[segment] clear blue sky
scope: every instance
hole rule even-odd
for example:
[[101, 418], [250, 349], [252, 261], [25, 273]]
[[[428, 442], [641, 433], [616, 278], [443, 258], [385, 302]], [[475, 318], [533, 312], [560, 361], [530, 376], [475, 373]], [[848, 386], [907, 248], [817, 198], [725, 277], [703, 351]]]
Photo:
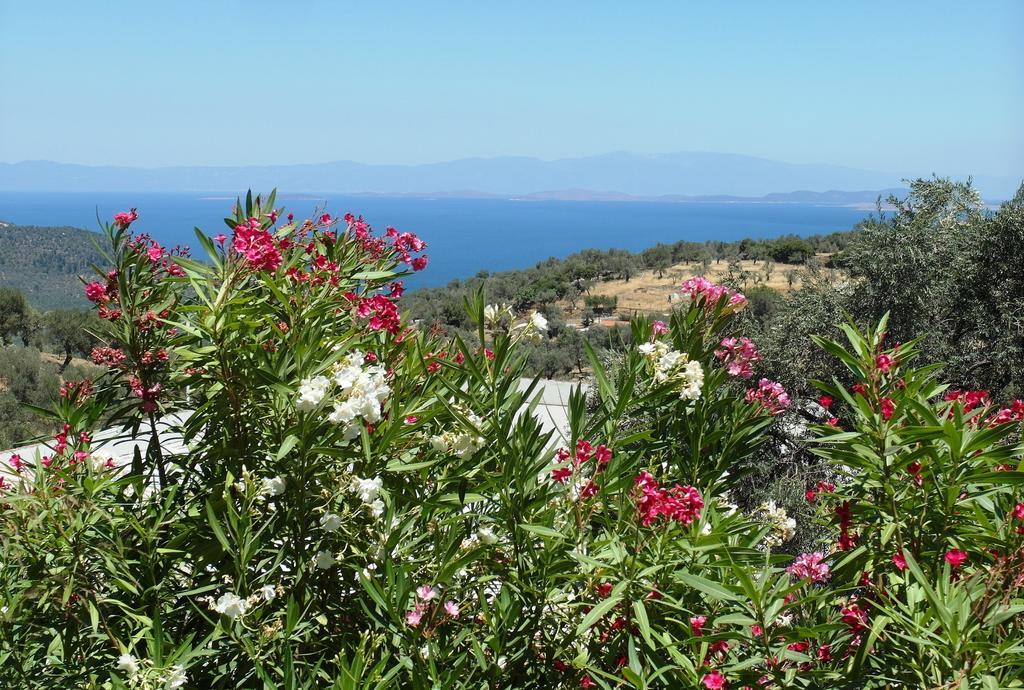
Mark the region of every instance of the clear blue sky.
[[1020, 176], [1024, 168], [1024, 1], [834, 2], [471, 2], [181, 1], [159, 2], [0, 0], [0, 162], [41, 159], [80, 163], [141, 165], [290, 163], [338, 160], [408, 163], [511, 154], [555, 158], [620, 150], [651, 152], [694, 150], [734, 152], [797, 162], [826, 162], [887, 171]]

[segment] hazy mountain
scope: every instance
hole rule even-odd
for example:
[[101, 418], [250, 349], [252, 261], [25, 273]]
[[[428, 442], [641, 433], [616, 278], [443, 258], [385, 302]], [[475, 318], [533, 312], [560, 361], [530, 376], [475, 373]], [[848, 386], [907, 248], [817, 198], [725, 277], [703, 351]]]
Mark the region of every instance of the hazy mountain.
[[[901, 183], [901, 175], [822, 164], [796, 164], [733, 154], [688, 152], [665, 154], [612, 153], [595, 156], [547, 161], [528, 157], [473, 158], [419, 165], [376, 165], [342, 161], [328, 163], [271, 166], [138, 168], [105, 166], [87, 166], [36, 161], [0, 165], [0, 191], [94, 192], [107, 191], [173, 191], [210, 192], [276, 188], [290, 192], [438, 194], [461, 190], [467, 195], [486, 194], [520, 196], [550, 190], [600, 190], [633, 196], [700, 195], [760, 196], [776, 192], [881, 189], [896, 187]], [[1011, 197], [1020, 181], [978, 177], [979, 188], [989, 198]], [[907, 176], [923, 175], [931, 171], [906, 171]]]
[[790, 203], [838, 206], [874, 206], [879, 197], [884, 203], [890, 195], [901, 197], [906, 195], [909, 190], [903, 186], [876, 190], [847, 191], [831, 190], [823, 192], [816, 192], [805, 190], [781, 193], [777, 192], [755, 197], [731, 195], [663, 195], [651, 196], [577, 189], [557, 190], [530, 193], [513, 197], [523, 200], [598, 201], [650, 201], [673, 202], [758, 203]]

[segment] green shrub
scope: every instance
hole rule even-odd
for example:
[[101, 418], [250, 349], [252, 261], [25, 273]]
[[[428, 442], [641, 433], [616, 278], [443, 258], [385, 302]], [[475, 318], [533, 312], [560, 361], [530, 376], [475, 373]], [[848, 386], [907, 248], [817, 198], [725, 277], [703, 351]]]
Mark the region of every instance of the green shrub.
[[[279, 224], [273, 197], [239, 202], [224, 245], [198, 233], [209, 264], [170, 254], [131, 232], [127, 213], [107, 229], [111, 270], [86, 288], [106, 320], [107, 343], [93, 354], [110, 367], [91, 387], [70, 387], [53, 405], [52, 418], [65, 425], [47, 458], [27, 458], [1, 501], [0, 680], [5, 687], [201, 688], [902, 687], [1020, 687], [1022, 603], [1019, 586], [1021, 448], [1014, 443], [1024, 405], [997, 411], [976, 396], [944, 396], [931, 367], [912, 369], [918, 343], [886, 346], [879, 326], [864, 336], [847, 326], [850, 350], [824, 340], [819, 343], [848, 367], [860, 394], [836, 382], [821, 383], [834, 419], [817, 427], [816, 449], [840, 481], [807, 489], [808, 511], [821, 510], [820, 553], [783, 554], [796, 525], [776, 504], [737, 510], [752, 460], [778, 427], [790, 400], [780, 385], [766, 379], [742, 379], [736, 312], [747, 302], [730, 290], [695, 280], [690, 298], [665, 324], [634, 321], [623, 359], [610, 369], [583, 340], [594, 379], [591, 403], [577, 390], [568, 401], [569, 428], [564, 442], [541, 427], [536, 384], [520, 389], [528, 342], [543, 341], [548, 324], [540, 314], [521, 318], [473, 293], [463, 304], [475, 338], [441, 340], [398, 321], [396, 286], [405, 262], [421, 268], [419, 239], [396, 233], [376, 238], [359, 218]], [[128, 466], [112, 470], [89, 434], [101, 419], [152, 440]], [[186, 453], [173, 454], [159, 444], [158, 416], [185, 410]]]

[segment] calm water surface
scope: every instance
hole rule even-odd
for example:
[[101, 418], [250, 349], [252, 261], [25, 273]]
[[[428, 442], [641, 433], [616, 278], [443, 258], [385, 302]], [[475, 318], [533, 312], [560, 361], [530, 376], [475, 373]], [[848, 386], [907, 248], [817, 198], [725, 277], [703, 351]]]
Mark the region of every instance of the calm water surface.
[[[721, 203], [593, 202], [397, 198], [327, 195], [317, 199], [283, 197], [278, 202], [301, 219], [322, 208], [334, 215], [361, 214], [381, 233], [387, 225], [418, 233], [428, 244], [429, 268], [407, 280], [409, 287], [443, 285], [455, 278], [469, 277], [482, 269], [496, 271], [528, 267], [550, 257], [562, 257], [585, 248], [641, 250], [658, 243], [771, 237], [786, 234], [808, 235], [848, 229], [868, 215], [865, 211], [849, 208], [793, 204]], [[108, 219], [116, 212], [137, 206], [141, 219], [132, 227], [149, 233], [164, 245], [195, 244], [194, 225], [211, 235], [227, 231], [223, 220], [233, 205], [232, 195], [200, 194], [107, 193], [39, 194], [0, 192], [0, 221], [31, 225], [67, 225], [96, 230], [98, 217]]]

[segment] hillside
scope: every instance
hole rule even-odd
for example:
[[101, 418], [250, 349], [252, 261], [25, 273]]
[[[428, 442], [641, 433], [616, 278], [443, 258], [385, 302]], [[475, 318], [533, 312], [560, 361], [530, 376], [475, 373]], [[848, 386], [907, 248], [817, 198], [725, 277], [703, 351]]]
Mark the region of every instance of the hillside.
[[43, 311], [58, 308], [73, 308], [86, 306], [79, 276], [88, 277], [91, 273], [90, 265], [103, 263], [94, 245], [95, 233], [71, 227], [53, 227], [21, 226], [0, 222], [0, 286], [14, 287], [21, 291], [36, 310]]
[[[616, 279], [594, 284], [590, 289], [590, 294], [617, 298], [616, 314], [626, 318], [635, 313], [662, 313], [668, 309], [671, 294], [678, 292], [681, 283], [691, 277], [702, 275], [713, 282], [726, 283], [739, 286], [742, 290], [752, 287], [764, 287], [783, 293], [800, 288], [804, 265], [745, 259], [732, 262], [720, 260], [705, 264], [701, 262], [681, 262], [663, 270], [645, 270], [628, 280]], [[821, 265], [826, 265], [830, 257], [829, 253], [818, 253], [817, 257]]]

